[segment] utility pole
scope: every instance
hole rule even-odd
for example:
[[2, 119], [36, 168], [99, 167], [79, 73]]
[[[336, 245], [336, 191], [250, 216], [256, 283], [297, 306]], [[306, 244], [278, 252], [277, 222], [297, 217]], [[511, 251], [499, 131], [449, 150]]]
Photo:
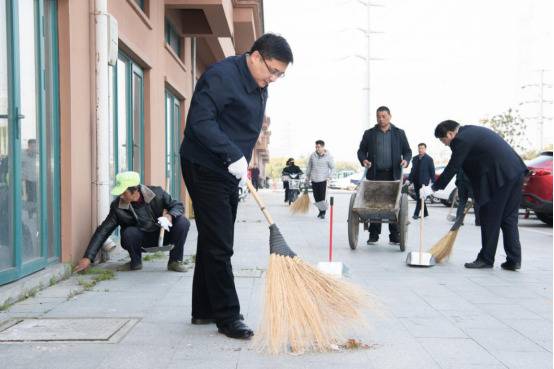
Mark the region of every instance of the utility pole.
[[539, 137], [539, 150], [543, 150], [544, 146], [544, 120], [552, 120], [553, 118], [544, 115], [544, 104], [547, 103], [552, 104], [554, 100], [545, 99], [544, 92], [545, 88], [552, 88], [552, 84], [545, 83], [544, 78], [544, 73], [548, 70], [542, 69], [538, 71], [540, 74], [540, 78], [539, 83], [523, 85], [521, 88], [524, 89], [530, 87], [534, 87], [538, 88], [539, 98], [535, 100], [521, 102], [519, 105], [530, 104], [538, 104], [539, 108], [539, 112], [538, 116], [532, 117], [527, 117], [526, 119], [536, 120], [538, 123]]

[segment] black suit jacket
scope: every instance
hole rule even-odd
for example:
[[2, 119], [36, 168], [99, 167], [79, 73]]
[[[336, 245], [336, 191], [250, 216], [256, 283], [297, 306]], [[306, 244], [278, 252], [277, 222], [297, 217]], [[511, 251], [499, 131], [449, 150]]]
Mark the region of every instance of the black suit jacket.
[[[391, 131], [392, 135], [391, 144], [393, 167], [393, 176], [395, 180], [399, 180], [402, 174], [400, 163], [403, 160], [409, 161], [411, 158], [411, 150], [404, 131], [391, 124]], [[375, 178], [376, 170], [375, 159], [376, 161], [376, 133], [379, 128], [377, 124], [374, 127], [365, 131], [357, 152], [358, 158], [363, 167], [363, 160], [371, 161], [372, 165], [367, 172], [366, 177], [367, 179], [371, 180]]]
[[468, 125], [460, 127], [456, 137], [451, 141], [450, 146], [452, 153], [449, 163], [432, 188], [436, 190], [444, 188], [461, 167], [471, 182], [476, 201], [481, 206], [487, 203], [496, 191], [524, 174], [528, 170], [522, 160], [512, 147], [497, 134], [491, 130], [483, 127]]
[[409, 181], [413, 183], [416, 188], [418, 188], [422, 185], [427, 185], [435, 180], [435, 168], [433, 158], [426, 154], [419, 160], [419, 155], [414, 156], [412, 160], [412, 168], [408, 178]]

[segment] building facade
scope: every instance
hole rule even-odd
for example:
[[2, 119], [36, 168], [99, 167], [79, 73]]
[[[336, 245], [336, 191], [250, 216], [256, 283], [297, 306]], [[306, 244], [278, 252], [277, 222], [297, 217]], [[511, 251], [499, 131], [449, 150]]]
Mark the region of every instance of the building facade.
[[[139, 172], [144, 183], [163, 185], [173, 196], [187, 200], [179, 163], [179, 147], [195, 82], [208, 65], [225, 57], [245, 52], [263, 31], [262, 0], [0, 0], [0, 285], [18, 279], [43, 268], [50, 263], [74, 262], [81, 258], [92, 233], [106, 213], [111, 199], [109, 192], [117, 172], [131, 170]], [[269, 118], [253, 155], [257, 164], [268, 160], [267, 146]]]

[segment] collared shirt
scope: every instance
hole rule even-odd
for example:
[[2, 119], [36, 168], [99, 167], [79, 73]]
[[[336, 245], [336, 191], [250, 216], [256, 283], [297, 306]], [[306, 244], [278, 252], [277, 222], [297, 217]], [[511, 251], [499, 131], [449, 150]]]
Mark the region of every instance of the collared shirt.
[[251, 158], [252, 151], [259, 136], [262, 126], [267, 97], [267, 88], [260, 88], [249, 71], [247, 64], [246, 54], [229, 57], [210, 66], [201, 77], [197, 84], [192, 98], [180, 153], [182, 158], [233, 178], [228, 172], [227, 166], [244, 156], [248, 162]]
[[392, 141], [391, 137], [392, 135], [390, 127], [385, 133], [380, 129], [377, 130], [376, 143], [377, 148], [376, 153], [375, 165], [377, 170], [391, 170], [393, 166], [392, 159]]

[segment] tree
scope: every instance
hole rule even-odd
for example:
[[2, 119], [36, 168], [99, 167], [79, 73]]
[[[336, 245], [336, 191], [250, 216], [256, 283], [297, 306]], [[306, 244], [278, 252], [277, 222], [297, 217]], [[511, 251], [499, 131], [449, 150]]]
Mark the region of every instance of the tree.
[[505, 112], [488, 119], [483, 119], [479, 122], [485, 126], [491, 129], [501, 136], [505, 141], [513, 147], [516, 151], [521, 152], [526, 149], [528, 142], [525, 134], [526, 128], [526, 123], [517, 110], [515, 111], [510, 108]]

